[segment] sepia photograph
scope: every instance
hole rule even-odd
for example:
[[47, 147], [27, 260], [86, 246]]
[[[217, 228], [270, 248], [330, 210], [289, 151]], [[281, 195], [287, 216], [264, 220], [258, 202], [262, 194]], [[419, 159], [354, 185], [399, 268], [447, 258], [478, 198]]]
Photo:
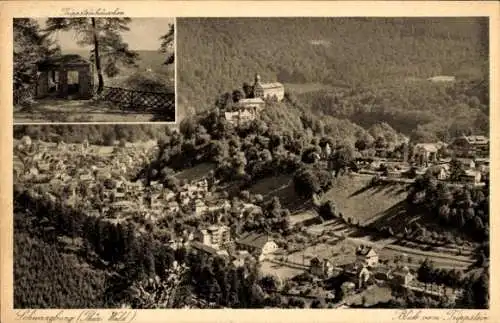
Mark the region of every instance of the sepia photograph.
[[[490, 166], [489, 17], [327, 18], [238, 18], [176, 18], [178, 124], [15, 125], [13, 130], [14, 244], [14, 308], [247, 309], [382, 309], [489, 309]], [[36, 43], [41, 54], [16, 67], [16, 80], [35, 83], [37, 96], [13, 114], [21, 120], [43, 117], [66, 118], [97, 118], [94, 106], [107, 105], [114, 90], [136, 79], [140, 85], [152, 70], [174, 60], [154, 50], [161, 33], [173, 34], [166, 19], [154, 33], [141, 31], [140, 39], [148, 40], [151, 56], [143, 55], [139, 70], [123, 72], [113, 69], [120, 59], [135, 60], [121, 35], [126, 21], [96, 21], [104, 30], [100, 45], [91, 48], [91, 56], [52, 56], [45, 45], [53, 31], [77, 31], [85, 43], [93, 43], [86, 21], [50, 19], [44, 21], [14, 20], [22, 36], [15, 39], [20, 55]], [[109, 108], [109, 118], [126, 118], [127, 109]], [[65, 71], [78, 70], [80, 80], [73, 88]], [[119, 42], [122, 56], [109, 57]], [[89, 81], [95, 73], [98, 80], [89, 94]], [[101, 70], [97, 70], [98, 52], [103, 53]], [[59, 36], [59, 47], [70, 45]], [[43, 57], [45, 64], [32, 65]]]
[[175, 40], [174, 18], [115, 18], [86, 17], [82, 18], [13, 18], [13, 111], [14, 123], [40, 123], [149, 122], [175, 122], [175, 66], [174, 62]]

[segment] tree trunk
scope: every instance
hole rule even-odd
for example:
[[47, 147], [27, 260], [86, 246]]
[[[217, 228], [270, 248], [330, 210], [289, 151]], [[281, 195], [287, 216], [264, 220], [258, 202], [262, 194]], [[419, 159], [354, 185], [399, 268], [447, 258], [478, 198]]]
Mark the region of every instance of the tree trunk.
[[97, 94], [98, 94], [102, 93], [104, 85], [104, 81], [101, 66], [99, 51], [99, 43], [97, 35], [96, 24], [95, 18], [91, 18], [94, 43], [94, 56], [96, 69], [98, 76], [98, 85]]

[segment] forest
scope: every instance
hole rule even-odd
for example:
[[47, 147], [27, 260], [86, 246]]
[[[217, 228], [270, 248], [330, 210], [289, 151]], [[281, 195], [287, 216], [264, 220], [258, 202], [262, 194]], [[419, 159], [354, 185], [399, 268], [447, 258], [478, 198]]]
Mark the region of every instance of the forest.
[[[259, 73], [265, 82], [279, 81], [285, 84], [285, 89], [304, 110], [317, 115], [346, 119], [366, 129], [375, 123], [386, 122], [393, 128], [417, 141], [447, 140], [461, 133], [487, 133], [489, 128], [488, 67], [488, 19], [463, 17], [457, 18], [245, 18], [238, 19], [220, 18], [184, 18], [178, 20], [178, 90], [180, 109], [210, 110], [220, 94], [240, 88], [244, 83], [252, 82], [254, 73]], [[426, 80], [437, 75], [448, 75], [456, 77], [456, 82], [443, 84]], [[299, 90], [311, 84], [322, 85], [307, 91]]]
[[[103, 218], [96, 218], [88, 215], [79, 208], [71, 208], [60, 202], [54, 202], [36, 189], [15, 185], [14, 190], [14, 226], [15, 230], [14, 249], [14, 308], [118, 308], [124, 306], [135, 308], [180, 308], [193, 303], [192, 297], [200, 297], [215, 306], [227, 305], [243, 308], [262, 308], [267, 300], [260, 286], [261, 278], [254, 263], [238, 269], [224, 260], [188, 251], [184, 248], [173, 250], [167, 243], [171, 237], [169, 231], [149, 224], [146, 234], [137, 234], [137, 224], [132, 222], [115, 224]], [[183, 270], [179, 270], [174, 263], [181, 264]], [[176, 285], [169, 285], [173, 279], [177, 280]], [[173, 227], [173, 220], [167, 227]]]

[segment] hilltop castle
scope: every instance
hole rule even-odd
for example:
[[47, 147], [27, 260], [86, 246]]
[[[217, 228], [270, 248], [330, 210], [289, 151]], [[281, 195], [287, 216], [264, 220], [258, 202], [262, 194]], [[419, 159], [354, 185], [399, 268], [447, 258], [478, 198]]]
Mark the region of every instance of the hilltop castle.
[[285, 91], [282, 84], [277, 82], [273, 83], [261, 83], [261, 79], [259, 74], [256, 74], [253, 89], [253, 98], [249, 98], [241, 99], [233, 105], [233, 111], [225, 111], [225, 117], [231, 124], [240, 125], [256, 119], [260, 112], [264, 109], [265, 103], [264, 99], [273, 99], [279, 102], [283, 100]]
[[259, 74], [256, 74], [253, 88], [254, 90], [254, 97], [263, 99], [276, 97], [277, 101], [282, 101], [284, 97], [285, 92], [283, 84], [278, 82], [270, 83], [261, 83], [261, 79]]

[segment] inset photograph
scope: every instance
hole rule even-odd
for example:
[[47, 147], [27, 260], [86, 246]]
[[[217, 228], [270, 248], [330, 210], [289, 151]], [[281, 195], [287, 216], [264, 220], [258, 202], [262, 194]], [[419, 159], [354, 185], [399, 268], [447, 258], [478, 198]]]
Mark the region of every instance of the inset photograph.
[[175, 122], [175, 66], [174, 62], [175, 40], [175, 18], [106, 18], [86, 17], [82, 18], [14, 18], [13, 25], [13, 85], [14, 123], [56, 123], [131, 122]]
[[34, 124], [13, 126], [13, 306], [17, 309], [68, 308], [188, 309], [273, 309], [331, 309], [332, 318], [336, 309], [451, 309], [486, 309], [490, 307], [490, 176], [489, 19], [480, 17], [413, 18], [177, 18], [178, 118], [175, 124]]

